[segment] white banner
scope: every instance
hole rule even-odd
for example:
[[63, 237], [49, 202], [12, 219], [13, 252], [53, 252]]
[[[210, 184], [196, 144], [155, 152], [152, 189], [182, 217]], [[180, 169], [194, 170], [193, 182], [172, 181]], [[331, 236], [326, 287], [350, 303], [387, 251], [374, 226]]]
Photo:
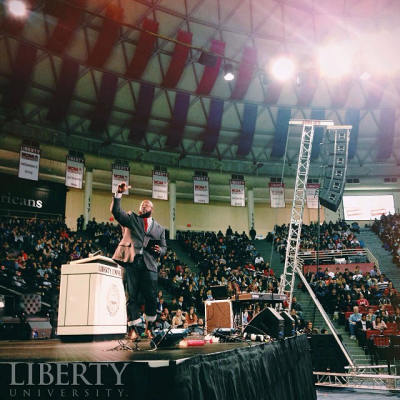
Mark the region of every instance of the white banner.
[[20, 154], [19, 168], [18, 177], [25, 179], [33, 180], [37, 181], [38, 179], [40, 158], [40, 150], [38, 147], [23, 145], [21, 145]]
[[284, 208], [285, 206], [284, 183], [269, 183], [270, 193], [270, 204], [271, 208]]
[[168, 200], [168, 176], [167, 172], [159, 171], [153, 171], [153, 176], [152, 197], [155, 199]]
[[195, 177], [197, 176], [193, 177], [194, 191], [194, 203], [208, 204], [209, 202], [209, 186], [208, 177]]
[[[112, 193], [115, 193], [117, 190], [117, 188], [120, 183], [125, 182], [129, 187], [129, 182], [130, 170], [129, 166], [125, 164], [116, 163], [112, 163]], [[124, 193], [124, 194], [128, 194], [128, 188]]]
[[66, 161], [66, 169], [65, 184], [67, 187], [71, 187], [75, 188], [82, 189], [83, 184], [84, 168], [84, 159], [80, 157], [76, 157], [68, 154]]
[[307, 207], [310, 209], [318, 209], [318, 200], [320, 184], [318, 183], [308, 183], [306, 187], [306, 197]]
[[230, 180], [231, 202], [231, 206], [236, 206], [245, 207], [245, 181], [243, 180], [236, 180], [232, 179]]

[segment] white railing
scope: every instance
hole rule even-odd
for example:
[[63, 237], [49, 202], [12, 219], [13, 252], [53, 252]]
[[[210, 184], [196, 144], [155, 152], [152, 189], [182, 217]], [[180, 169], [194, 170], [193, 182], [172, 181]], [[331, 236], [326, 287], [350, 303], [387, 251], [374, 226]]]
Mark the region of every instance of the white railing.
[[[350, 257], [356, 259], [362, 257], [366, 258], [366, 262], [373, 263], [377, 266], [379, 271], [379, 263], [375, 256], [371, 252], [368, 248], [362, 248], [358, 249], [334, 250], [322, 250], [318, 252], [313, 250], [311, 251], [303, 251], [299, 252], [299, 257], [305, 265], [308, 261], [312, 260], [315, 265], [318, 257], [320, 265], [327, 264], [327, 262], [323, 262], [329, 260], [328, 264], [332, 264], [333, 259], [348, 258]], [[356, 264], [358, 263], [363, 263], [359, 261], [351, 262]]]

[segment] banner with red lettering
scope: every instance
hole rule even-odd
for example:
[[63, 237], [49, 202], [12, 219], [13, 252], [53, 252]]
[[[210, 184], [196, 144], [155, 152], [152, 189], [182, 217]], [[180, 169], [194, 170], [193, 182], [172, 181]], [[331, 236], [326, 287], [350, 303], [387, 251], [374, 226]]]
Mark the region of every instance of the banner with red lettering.
[[242, 180], [231, 179], [230, 182], [231, 202], [231, 206], [236, 206], [245, 207], [245, 182], [246, 181]]
[[204, 176], [195, 176], [194, 178], [193, 176], [194, 192], [194, 203], [208, 204], [209, 202], [209, 184], [208, 177]]
[[310, 209], [318, 209], [318, 200], [320, 184], [318, 183], [308, 183], [306, 187], [306, 197], [307, 207]]
[[285, 207], [285, 203], [284, 184], [282, 183], [269, 183], [270, 193], [270, 204], [271, 208], [283, 208]]
[[168, 173], [164, 171], [153, 171], [153, 176], [152, 197], [155, 199], [168, 200]]
[[24, 145], [21, 145], [20, 154], [19, 168], [18, 177], [25, 179], [33, 180], [37, 181], [38, 179], [40, 158], [40, 151], [39, 147], [22, 144]]
[[74, 156], [69, 154], [66, 159], [66, 169], [65, 184], [67, 187], [71, 187], [75, 188], [82, 189], [83, 185], [84, 167], [84, 159], [78, 156]]
[[[118, 162], [113, 163], [112, 166], [112, 193], [116, 193], [118, 185], [123, 182], [124, 182], [129, 186], [130, 167], [128, 163], [120, 162], [116, 161]], [[124, 194], [128, 194], [128, 188], [124, 193]]]

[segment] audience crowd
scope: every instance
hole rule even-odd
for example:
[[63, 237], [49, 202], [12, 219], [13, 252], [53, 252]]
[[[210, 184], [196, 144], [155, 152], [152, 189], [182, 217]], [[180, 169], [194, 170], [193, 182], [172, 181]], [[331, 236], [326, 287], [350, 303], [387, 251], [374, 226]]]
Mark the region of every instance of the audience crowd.
[[[160, 289], [157, 308], [159, 327], [191, 327], [196, 332], [201, 332], [204, 322], [204, 300], [211, 300], [222, 290], [228, 298], [242, 292], [277, 292], [279, 283], [269, 263], [260, 255], [245, 232], [240, 234], [229, 227], [225, 233], [182, 231], [177, 231], [177, 239], [194, 261], [195, 267], [191, 268], [180, 260], [170, 248], [161, 260], [159, 272]], [[111, 256], [121, 237], [120, 227], [111, 223], [99, 223], [93, 218], [83, 232], [82, 216], [78, 222], [78, 232], [71, 232], [62, 221], [0, 217], [0, 283], [21, 292], [35, 292], [42, 295], [43, 300], [50, 302], [59, 293], [60, 265], [72, 260], [88, 257], [91, 252], [102, 249], [106, 256]], [[363, 335], [359, 333], [371, 328], [386, 329], [388, 323], [400, 324], [399, 296], [391, 281], [375, 267], [365, 274], [357, 268], [350, 272], [348, 268], [343, 272], [319, 268], [316, 273], [308, 272], [306, 277], [319, 300], [329, 314], [343, 324], [347, 324], [352, 338], [357, 337], [362, 343]], [[362, 247], [363, 243], [355, 235], [356, 227], [351, 227], [342, 221], [337, 223], [323, 223], [320, 228], [320, 250], [337, 250]], [[384, 247], [393, 253], [394, 260], [400, 258], [400, 215], [383, 217], [371, 227], [382, 239]], [[303, 225], [301, 247], [303, 251], [316, 250], [317, 224]], [[284, 258], [288, 225], [275, 226], [275, 231], [266, 239], [273, 241], [275, 250]], [[316, 332], [311, 323], [304, 322], [302, 309], [294, 297], [291, 313], [298, 329], [303, 329], [310, 334]], [[242, 323], [247, 324], [260, 309], [260, 305], [253, 305], [244, 315]]]
[[0, 217], [0, 284], [10, 287], [20, 292], [33, 292], [40, 293], [44, 301], [50, 301], [53, 294], [57, 295], [59, 290], [60, 270], [61, 265], [69, 261], [86, 257], [97, 248], [92, 239], [84, 239], [76, 233], [70, 231], [62, 221], [55, 220], [29, 219], [10, 217]]
[[[324, 222], [320, 225], [320, 233], [319, 250], [324, 251], [355, 249], [364, 247], [363, 241], [358, 239], [355, 233], [359, 231], [359, 228], [357, 224], [349, 225], [344, 221], [339, 221], [335, 223], [331, 222], [328, 223]], [[310, 252], [318, 250], [318, 223], [312, 223], [309, 225], [303, 224], [302, 227], [301, 236], [300, 251], [305, 252]], [[289, 225], [282, 225], [280, 226], [276, 226], [273, 235], [274, 246], [281, 256], [282, 261], [284, 261], [286, 250], [286, 240], [288, 236]]]
[[400, 214], [395, 214], [393, 215], [382, 215], [379, 220], [376, 219], [372, 225], [371, 229], [379, 236], [382, 241], [384, 248], [392, 254], [393, 258], [393, 262], [398, 266], [400, 266]]

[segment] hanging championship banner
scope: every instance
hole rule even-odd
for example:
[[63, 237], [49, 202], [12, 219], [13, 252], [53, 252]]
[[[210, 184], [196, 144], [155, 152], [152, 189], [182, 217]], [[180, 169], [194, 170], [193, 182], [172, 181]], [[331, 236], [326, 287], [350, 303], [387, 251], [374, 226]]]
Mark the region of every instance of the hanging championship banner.
[[[118, 185], [123, 182], [124, 182], [129, 186], [130, 167], [128, 163], [124, 163], [120, 161], [116, 161], [116, 162], [112, 164], [112, 193], [116, 193]], [[124, 194], [128, 194], [128, 188], [124, 193]]]
[[318, 183], [308, 183], [306, 187], [306, 197], [307, 207], [310, 209], [318, 209], [318, 200], [320, 184]]
[[33, 180], [37, 181], [38, 179], [40, 158], [40, 151], [39, 147], [22, 144], [20, 151], [20, 157], [18, 177], [25, 179]]
[[84, 168], [84, 160], [82, 157], [76, 156], [69, 154], [66, 159], [66, 169], [65, 184], [67, 187], [71, 187], [75, 188], [82, 189], [83, 184]]
[[195, 176], [194, 178], [193, 176], [194, 192], [194, 203], [208, 204], [209, 202], [209, 184], [208, 177], [206, 176]]
[[168, 200], [168, 173], [164, 171], [153, 171], [153, 176], [152, 197], [155, 199]]
[[285, 206], [284, 183], [269, 183], [270, 193], [270, 204], [271, 208], [284, 208]]
[[244, 207], [245, 205], [245, 182], [246, 181], [242, 180], [231, 179], [230, 181], [231, 201], [231, 206], [237, 206]]

